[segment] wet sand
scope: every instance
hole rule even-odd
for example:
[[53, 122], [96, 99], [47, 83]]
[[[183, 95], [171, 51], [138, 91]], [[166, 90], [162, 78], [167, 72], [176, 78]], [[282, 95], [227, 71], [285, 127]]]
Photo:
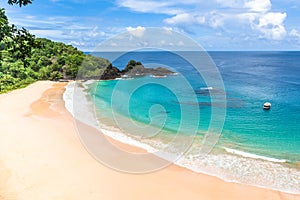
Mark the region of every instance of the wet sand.
[[[73, 118], [65, 108], [62, 96], [66, 83], [59, 83], [47, 81], [41, 81], [33, 84], [23, 89], [0, 95], [0, 125], [1, 129], [0, 136], [0, 199], [23, 199], [27, 200], [38, 199], [73, 199], [86, 199], [90, 200], [97, 199], [125, 199], [198, 199], [210, 200], [222, 199], [239, 200], [268, 199], [272, 200], [287, 199], [300, 199], [300, 195], [293, 195], [270, 190], [234, 183], [225, 182], [215, 177], [196, 173], [180, 167], [173, 165], [153, 173], [138, 175], [118, 172], [103, 165], [90, 155], [80, 141]], [[144, 152], [143, 150], [109, 139], [109, 141], [131, 152]]]

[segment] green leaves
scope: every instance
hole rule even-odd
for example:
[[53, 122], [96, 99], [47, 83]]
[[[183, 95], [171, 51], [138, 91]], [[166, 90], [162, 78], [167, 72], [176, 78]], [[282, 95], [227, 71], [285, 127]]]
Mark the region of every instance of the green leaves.
[[137, 62], [134, 60], [130, 60], [123, 71], [125, 72], [129, 72], [130, 71], [134, 68], [137, 69], [137, 67], [142, 68], [144, 68], [141, 62]]
[[[21, 60], [23, 63], [23, 67], [27, 67], [28, 63], [26, 62], [26, 58], [30, 57], [32, 52], [32, 48], [37, 48], [39, 45], [37, 41], [36, 43], [35, 36], [31, 34], [24, 28], [19, 29], [14, 25], [9, 25], [8, 19], [6, 15], [5, 16], [5, 11], [4, 9], [0, 9], [0, 24], [1, 22], [0, 31], [0, 39], [1, 47], [3, 47], [4, 45], [6, 51], [11, 54], [12, 58], [16, 60]], [[2, 48], [0, 50], [4, 50]]]
[[25, 6], [32, 3], [33, 0], [8, 0], [8, 4], [12, 5], [16, 4], [20, 6], [20, 7]]
[[29, 33], [26, 29], [22, 28], [23, 29], [19, 29], [14, 25], [12, 25], [11, 29], [11, 33], [10, 37], [11, 39], [9, 43], [8, 44], [8, 48], [9, 46], [8, 52], [11, 53], [12, 57], [16, 59], [16, 60], [20, 59], [23, 63], [24, 67], [27, 67], [28, 65], [27, 61], [26, 63], [26, 58], [30, 57], [32, 53], [32, 49], [35, 48], [39, 47], [38, 43], [35, 42], [35, 36]]
[[10, 31], [11, 27], [9, 25], [7, 16], [5, 14], [5, 10], [4, 8], [0, 8], [0, 41], [1, 43], [4, 39], [6, 37], [10, 35]]
[[[62, 78], [69, 79], [75, 79], [78, 75], [83, 78], [100, 77], [107, 68], [108, 70], [108, 78], [119, 75], [120, 71], [112, 66], [108, 60], [101, 58], [97, 58], [90, 55], [86, 55], [73, 46], [51, 41], [52, 40], [37, 38], [24, 28], [19, 28], [14, 25], [10, 25], [4, 9], [0, 9], [0, 93], [6, 92], [18, 88], [23, 87], [37, 80], [57, 80]], [[9, 0], [8, 4], [18, 4], [20, 7], [26, 5], [32, 2], [32, 0]]]

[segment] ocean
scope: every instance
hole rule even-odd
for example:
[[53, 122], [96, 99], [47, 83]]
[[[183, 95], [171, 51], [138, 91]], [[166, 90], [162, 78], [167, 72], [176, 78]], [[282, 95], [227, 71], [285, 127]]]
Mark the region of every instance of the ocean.
[[[122, 54], [109, 52], [103, 53], [98, 52], [93, 54], [110, 60], [113, 64], [121, 69], [125, 67], [128, 61], [132, 59], [142, 62], [146, 67], [166, 67], [176, 72], [176, 74], [164, 77], [140, 76], [115, 80], [97, 81], [86, 85], [88, 94], [96, 112], [98, 121], [108, 131], [117, 130], [118, 134], [114, 134], [114, 138], [125, 142], [120, 135], [124, 134], [133, 139], [131, 143], [141, 147], [163, 150], [167, 145], [171, 144], [172, 138], [177, 137], [187, 145], [192, 136], [193, 140], [186, 150], [175, 145], [166, 149], [171, 153], [188, 150], [183, 156], [174, 162], [179, 165], [195, 171], [216, 176], [228, 181], [236, 182], [293, 193], [300, 194], [300, 58], [300, 52], [287, 51], [279, 52], [256, 51], [230, 52], [208, 52], [222, 78], [223, 87], [218, 88], [208, 84], [207, 77], [203, 77], [188, 60], [183, 58], [172, 52], [152, 51], [141, 51]], [[220, 129], [220, 134], [216, 143], [211, 145], [213, 149], [204, 157], [198, 153], [207, 132]], [[184, 52], [192, 57], [201, 59], [197, 52]], [[262, 105], [269, 101], [272, 105], [270, 110], [264, 110]], [[213, 115], [214, 110], [222, 110], [222, 116]], [[220, 118], [220, 124], [211, 122], [215, 116]], [[209, 72], [203, 74], [209, 77]], [[121, 55], [118, 59], [115, 55]]]

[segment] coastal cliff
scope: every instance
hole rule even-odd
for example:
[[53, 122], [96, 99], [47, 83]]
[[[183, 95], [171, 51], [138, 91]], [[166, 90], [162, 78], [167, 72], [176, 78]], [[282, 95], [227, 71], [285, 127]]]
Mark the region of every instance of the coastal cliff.
[[170, 75], [174, 74], [174, 72], [166, 68], [161, 67], [153, 68], [145, 68], [143, 64], [141, 62], [137, 62], [134, 60], [130, 60], [126, 66], [124, 70], [120, 70], [116, 67], [115, 67], [110, 64], [105, 70], [101, 76], [97, 77], [98, 78], [102, 80], [114, 79], [119, 78], [125, 75], [130, 77], [139, 76], [151, 75], [159, 77], [159, 76], [163, 76]]

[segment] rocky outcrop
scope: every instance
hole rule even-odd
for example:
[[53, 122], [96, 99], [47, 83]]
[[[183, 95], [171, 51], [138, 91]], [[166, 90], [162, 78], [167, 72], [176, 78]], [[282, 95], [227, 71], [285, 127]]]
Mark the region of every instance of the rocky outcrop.
[[162, 76], [174, 74], [174, 72], [168, 69], [162, 67], [154, 68], [145, 68], [142, 64], [141, 62], [137, 62], [133, 60], [130, 60], [127, 65], [123, 71], [122, 70], [122, 74], [125, 74], [131, 76], [149, 75], [160, 76]]
[[107, 67], [103, 73], [100, 78], [102, 80], [115, 79], [121, 77], [122, 73], [121, 72], [118, 68], [114, 67], [111, 65]]
[[174, 74], [174, 72], [165, 68], [161, 67], [155, 68], [145, 68], [142, 64], [141, 62], [137, 62], [133, 60], [130, 60], [126, 66], [124, 70], [120, 71], [117, 67], [112, 66], [111, 64], [106, 68], [101, 76], [93, 77], [101, 80], [106, 80], [119, 78], [123, 76], [124, 75], [126, 75], [130, 77], [147, 75], [160, 76], [162, 76]]

